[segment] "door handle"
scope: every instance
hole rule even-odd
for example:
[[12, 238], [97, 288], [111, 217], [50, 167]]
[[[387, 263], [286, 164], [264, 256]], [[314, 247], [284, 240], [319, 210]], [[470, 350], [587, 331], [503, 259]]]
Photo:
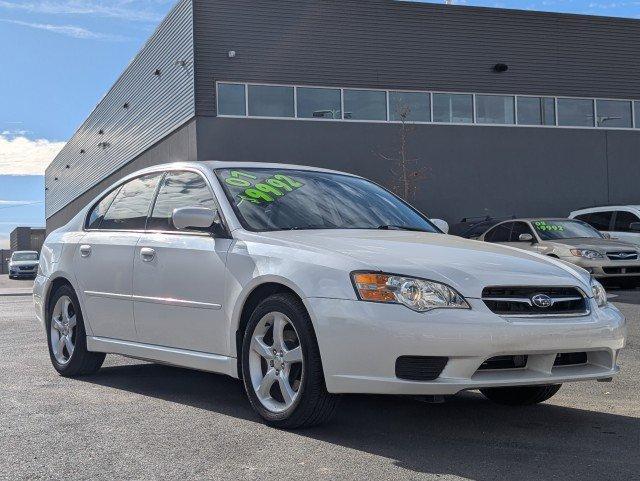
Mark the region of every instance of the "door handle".
[[146, 247], [142, 248], [141, 247], [140, 254], [143, 261], [148, 262], [152, 261], [155, 257], [156, 253], [154, 249]]
[[92, 249], [90, 245], [81, 245], [80, 248], [80, 252], [82, 257], [88, 257], [91, 255]]

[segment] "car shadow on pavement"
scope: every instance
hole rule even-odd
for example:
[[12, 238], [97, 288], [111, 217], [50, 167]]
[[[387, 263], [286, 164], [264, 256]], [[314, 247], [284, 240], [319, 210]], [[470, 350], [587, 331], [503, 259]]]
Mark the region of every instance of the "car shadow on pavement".
[[[640, 419], [626, 416], [558, 406], [550, 403], [520, 408], [508, 408], [491, 403], [475, 392], [467, 392], [451, 398], [444, 404], [426, 404], [411, 398], [388, 396], [343, 396], [333, 420], [324, 426], [295, 431], [299, 435], [390, 459], [398, 466], [418, 473], [447, 474], [477, 480], [604, 479], [636, 479], [640, 470], [638, 451], [640, 444]], [[251, 409], [239, 381], [224, 376], [161, 365], [146, 363], [105, 367], [95, 375], [81, 379], [88, 382], [255, 422], [260, 422]], [[584, 402], [576, 397], [574, 404], [579, 407]]]

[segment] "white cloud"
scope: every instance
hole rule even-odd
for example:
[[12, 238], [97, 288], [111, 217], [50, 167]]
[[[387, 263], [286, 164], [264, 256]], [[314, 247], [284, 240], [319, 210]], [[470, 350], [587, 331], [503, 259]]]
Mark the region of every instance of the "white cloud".
[[12, 10], [46, 14], [79, 15], [95, 16], [145, 22], [157, 22], [162, 19], [162, 15], [153, 11], [153, 7], [167, 3], [171, 0], [150, 1], [146, 0], [106, 0], [101, 1], [89, 0], [74, 0], [24, 1], [18, 2], [14, 1], [0, 0], [0, 8]]
[[123, 36], [106, 34], [91, 31], [82, 27], [71, 25], [57, 25], [38, 23], [26, 22], [17, 20], [5, 19], [0, 19], [0, 21], [30, 28], [39, 29], [80, 39], [115, 41], [125, 41], [129, 39]]
[[56, 142], [45, 139], [30, 139], [24, 136], [9, 136], [4, 134], [0, 134], [0, 175], [44, 175], [45, 169], [54, 158], [58, 154], [65, 144], [64, 142]]
[[[38, 201], [32, 201], [34, 200], [28, 201], [23, 201], [5, 200], [1, 200], [0, 198], [0, 206], [18, 206], [34, 204], [40, 202]], [[0, 222], [1, 225], [4, 222]]]

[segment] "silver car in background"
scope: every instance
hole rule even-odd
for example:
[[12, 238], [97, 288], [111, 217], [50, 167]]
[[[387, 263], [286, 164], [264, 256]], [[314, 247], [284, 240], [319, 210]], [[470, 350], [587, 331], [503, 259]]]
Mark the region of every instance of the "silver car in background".
[[35, 278], [37, 274], [39, 259], [39, 253], [35, 251], [14, 251], [12, 254], [8, 264], [9, 270], [9, 279], [26, 278]]
[[607, 238], [587, 223], [573, 219], [551, 218], [529, 218], [527, 219], [513, 219], [499, 223], [480, 236], [479, 240], [506, 245], [554, 257], [579, 266], [587, 270], [595, 277], [628, 288], [634, 288], [640, 285], [640, 257], [637, 245]]

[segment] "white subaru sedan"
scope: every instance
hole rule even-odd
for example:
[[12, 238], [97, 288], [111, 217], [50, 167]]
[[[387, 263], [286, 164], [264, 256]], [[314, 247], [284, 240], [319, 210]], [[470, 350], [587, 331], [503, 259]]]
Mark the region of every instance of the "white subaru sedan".
[[538, 254], [446, 235], [421, 213], [380, 186], [354, 175], [308, 167], [259, 163], [200, 162], [167, 164], [143, 170], [120, 180], [45, 240], [34, 290], [36, 313], [46, 331], [51, 361], [60, 374], [71, 377], [96, 373], [108, 352], [242, 378], [251, 406], [271, 425], [290, 428], [313, 425], [329, 419], [340, 393], [363, 393], [443, 396], [477, 388], [492, 401], [509, 405], [535, 404], [551, 398], [565, 381], [608, 380], [618, 372], [617, 357], [625, 342], [625, 319], [608, 301], [604, 289], [586, 271]]

